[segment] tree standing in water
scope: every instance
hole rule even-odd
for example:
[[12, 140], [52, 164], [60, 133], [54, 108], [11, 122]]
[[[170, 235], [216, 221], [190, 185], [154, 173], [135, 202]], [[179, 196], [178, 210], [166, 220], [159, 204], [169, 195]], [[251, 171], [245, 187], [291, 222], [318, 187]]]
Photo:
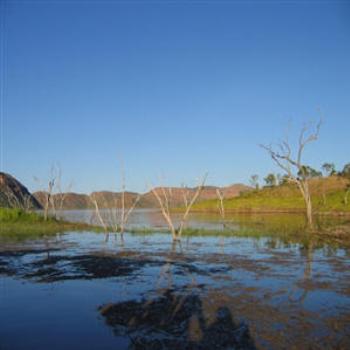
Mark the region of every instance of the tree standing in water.
[[313, 228], [312, 204], [309, 183], [309, 179], [310, 177], [308, 173], [305, 169], [309, 169], [309, 167], [302, 163], [302, 156], [305, 149], [306, 145], [318, 139], [321, 125], [321, 120], [316, 126], [314, 131], [311, 131], [311, 126], [304, 126], [300, 133], [298, 141], [298, 146], [295, 154], [293, 154], [291, 145], [288, 139], [286, 139], [277, 145], [275, 148], [271, 145], [261, 145], [262, 148], [266, 150], [275, 163], [286, 173], [288, 181], [297, 185], [301, 193], [305, 203], [306, 211], [307, 223], [310, 228]]
[[158, 202], [163, 216], [167, 223], [171, 233], [174, 242], [181, 240], [182, 233], [185, 226], [191, 209], [194, 204], [203, 190], [207, 175], [206, 173], [201, 182], [192, 195], [189, 199], [189, 193], [184, 185], [182, 189], [185, 209], [179, 224], [176, 228], [172, 218], [170, 205], [172, 194], [171, 188], [169, 191], [163, 186], [159, 188], [151, 188], [151, 190]]

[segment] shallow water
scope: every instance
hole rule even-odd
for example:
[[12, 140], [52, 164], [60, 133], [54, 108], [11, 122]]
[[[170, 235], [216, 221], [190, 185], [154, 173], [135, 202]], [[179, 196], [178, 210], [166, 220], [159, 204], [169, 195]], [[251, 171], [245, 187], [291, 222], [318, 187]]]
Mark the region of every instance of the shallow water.
[[[286, 242], [274, 237], [249, 238], [245, 237], [184, 237], [181, 246], [171, 245], [171, 237], [166, 234], [138, 235], [126, 234], [123, 241], [111, 235], [106, 243], [103, 234], [74, 232], [43, 239], [27, 241], [20, 243], [0, 242], [0, 349], [74, 349], [84, 347], [91, 349], [125, 349], [136, 345], [135, 340], [145, 342], [148, 338], [136, 331], [130, 331], [106, 322], [106, 316], [98, 310], [101, 306], [135, 300], [146, 304], [169, 291], [178, 295], [194, 295], [200, 300], [201, 312], [207, 321], [202, 332], [189, 324], [185, 337], [196, 339], [197, 346], [204, 338], [203, 330], [209, 330], [218, 309], [225, 307], [237, 324], [241, 323], [246, 326], [255, 348], [264, 349], [297, 348], [350, 348], [350, 251], [344, 247], [317, 246]], [[153, 328], [153, 337], [164, 337], [164, 331], [156, 333]], [[95, 270], [92, 262], [100, 265], [101, 269]]]
[[[198, 212], [196, 213], [191, 213], [188, 218], [187, 227], [196, 229], [215, 230], [219, 230], [228, 229], [236, 232], [243, 229], [252, 228], [265, 231], [264, 233], [275, 231], [279, 234], [285, 231], [299, 231], [304, 229], [305, 225], [305, 215], [300, 213], [288, 214], [281, 213], [261, 214], [257, 213], [253, 214], [245, 213], [247, 214], [227, 212], [224, 222], [218, 213], [204, 213]], [[168, 229], [166, 223], [160, 211], [156, 209], [135, 209], [130, 215], [127, 226], [130, 229], [139, 228]], [[85, 209], [83, 210], [62, 210], [56, 212], [57, 216], [68, 221], [89, 223], [99, 225], [100, 223], [95, 214], [94, 210]], [[328, 225], [341, 224], [345, 223], [350, 225], [350, 216], [319, 216], [314, 218], [315, 224], [322, 227]], [[101, 209], [100, 213], [106, 223], [112, 226], [119, 222], [121, 211], [118, 209]], [[173, 222], [176, 226], [182, 218], [182, 213], [172, 213]]]
[[[160, 211], [156, 209], [135, 209], [131, 214], [128, 221], [128, 228], [167, 228], [166, 224]], [[95, 214], [94, 210], [85, 209], [83, 210], [65, 210], [57, 211], [57, 215], [61, 218], [69, 221], [99, 224], [100, 223]], [[216, 229], [221, 229], [222, 225], [216, 216], [213, 217], [208, 215], [193, 214], [188, 222], [188, 226], [195, 228]], [[117, 209], [101, 209], [100, 211], [101, 215], [106, 222], [111, 225], [118, 221], [121, 214], [121, 211]], [[181, 216], [181, 214], [173, 214], [175, 224], [179, 223]]]

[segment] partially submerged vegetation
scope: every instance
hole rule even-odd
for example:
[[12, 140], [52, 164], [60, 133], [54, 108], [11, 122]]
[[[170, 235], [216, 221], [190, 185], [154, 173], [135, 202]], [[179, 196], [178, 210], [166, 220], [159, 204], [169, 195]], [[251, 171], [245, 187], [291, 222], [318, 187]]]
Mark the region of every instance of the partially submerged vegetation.
[[186, 187], [183, 188], [184, 212], [182, 216], [178, 226], [175, 226], [172, 216], [171, 217], [170, 204], [172, 195], [171, 191], [167, 193], [166, 189], [162, 188], [160, 195], [154, 188], [152, 191], [157, 199], [159, 203], [162, 214], [167, 224], [172, 235], [173, 241], [180, 241], [183, 231], [185, 228], [188, 217], [193, 205], [194, 205], [200, 194], [203, 189], [207, 177], [207, 173], [203, 178], [201, 184], [197, 188], [196, 192], [190, 197]]
[[[304, 216], [300, 214], [287, 215], [283, 214], [237, 214], [230, 213], [226, 217], [224, 226], [220, 226], [220, 217], [218, 213], [194, 214], [189, 219], [200, 222], [207, 222], [209, 226], [205, 228], [192, 227], [190, 221], [182, 231], [182, 236], [185, 241], [192, 237], [248, 237], [257, 239], [264, 238], [277, 239], [287, 243], [300, 242], [307, 246], [310, 240], [316, 244], [320, 243], [335, 244], [341, 243], [348, 246], [350, 242], [350, 219], [346, 216], [342, 217], [322, 216], [315, 218], [315, 228], [312, 235], [306, 235], [307, 230]], [[104, 227], [80, 223], [68, 222], [51, 217], [46, 221], [42, 215], [35, 212], [25, 212], [19, 209], [12, 209], [0, 208], [0, 237], [15, 239], [39, 238], [44, 236], [71, 231], [91, 231], [105, 233], [107, 238], [112, 234], [119, 236], [114, 227], [107, 227], [107, 232]], [[171, 235], [168, 227], [130, 227], [125, 231], [133, 235], [149, 235], [158, 234]], [[217, 227], [209, 224], [214, 223]]]

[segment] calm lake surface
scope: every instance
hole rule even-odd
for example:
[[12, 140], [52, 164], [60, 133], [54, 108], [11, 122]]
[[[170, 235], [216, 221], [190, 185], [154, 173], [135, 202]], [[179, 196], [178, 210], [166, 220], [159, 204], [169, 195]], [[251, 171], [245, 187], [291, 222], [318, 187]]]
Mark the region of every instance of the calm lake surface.
[[[228, 225], [233, 234], [183, 237], [181, 245], [172, 245], [170, 234], [158, 233], [143, 235], [125, 233], [124, 240], [111, 234], [107, 242], [103, 233], [72, 232], [22, 241], [7, 239], [0, 240], [0, 349], [117, 349], [140, 348], [159, 349], [164, 348], [213, 349], [217, 348], [276, 349], [350, 349], [350, 249], [345, 245], [323, 243], [303, 236], [293, 239], [293, 230], [303, 225], [303, 217], [296, 215], [238, 216], [230, 217]], [[137, 210], [131, 218], [129, 227], [165, 227], [159, 212], [152, 210]], [[218, 217], [198, 214], [191, 217], [189, 226], [202, 229], [220, 230], [223, 226]], [[92, 211], [66, 211], [61, 213], [65, 219], [89, 222], [94, 220]], [[236, 236], [235, 231], [255, 229], [254, 237]], [[323, 224], [329, 224], [330, 219], [320, 219]]]

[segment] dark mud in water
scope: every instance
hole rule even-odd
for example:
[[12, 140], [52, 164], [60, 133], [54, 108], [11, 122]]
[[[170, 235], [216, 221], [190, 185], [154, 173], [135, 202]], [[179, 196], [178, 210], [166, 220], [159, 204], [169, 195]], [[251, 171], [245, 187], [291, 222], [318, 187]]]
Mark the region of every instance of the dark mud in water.
[[200, 237], [186, 240], [181, 247], [170, 245], [170, 236], [158, 235], [143, 237], [127, 235], [123, 246], [114, 241], [106, 243], [100, 234], [68, 234], [54, 239], [10, 244], [0, 244], [0, 349], [75, 349], [79, 348], [100, 349], [330, 349], [350, 349], [350, 253], [345, 247], [316, 247], [285, 243], [264, 239]]
[[137, 349], [147, 348], [152, 349], [231, 349], [255, 349], [254, 343], [249, 333], [249, 329], [244, 323], [238, 324], [234, 322], [230, 310], [226, 307], [222, 307], [216, 310], [215, 315], [204, 313], [201, 299], [199, 295], [194, 293], [183, 293], [168, 289], [160, 296], [151, 300], [129, 301], [116, 304], [108, 304], [101, 307], [100, 312], [106, 318], [106, 322], [113, 327], [115, 334], [126, 334], [131, 338], [132, 348]]

